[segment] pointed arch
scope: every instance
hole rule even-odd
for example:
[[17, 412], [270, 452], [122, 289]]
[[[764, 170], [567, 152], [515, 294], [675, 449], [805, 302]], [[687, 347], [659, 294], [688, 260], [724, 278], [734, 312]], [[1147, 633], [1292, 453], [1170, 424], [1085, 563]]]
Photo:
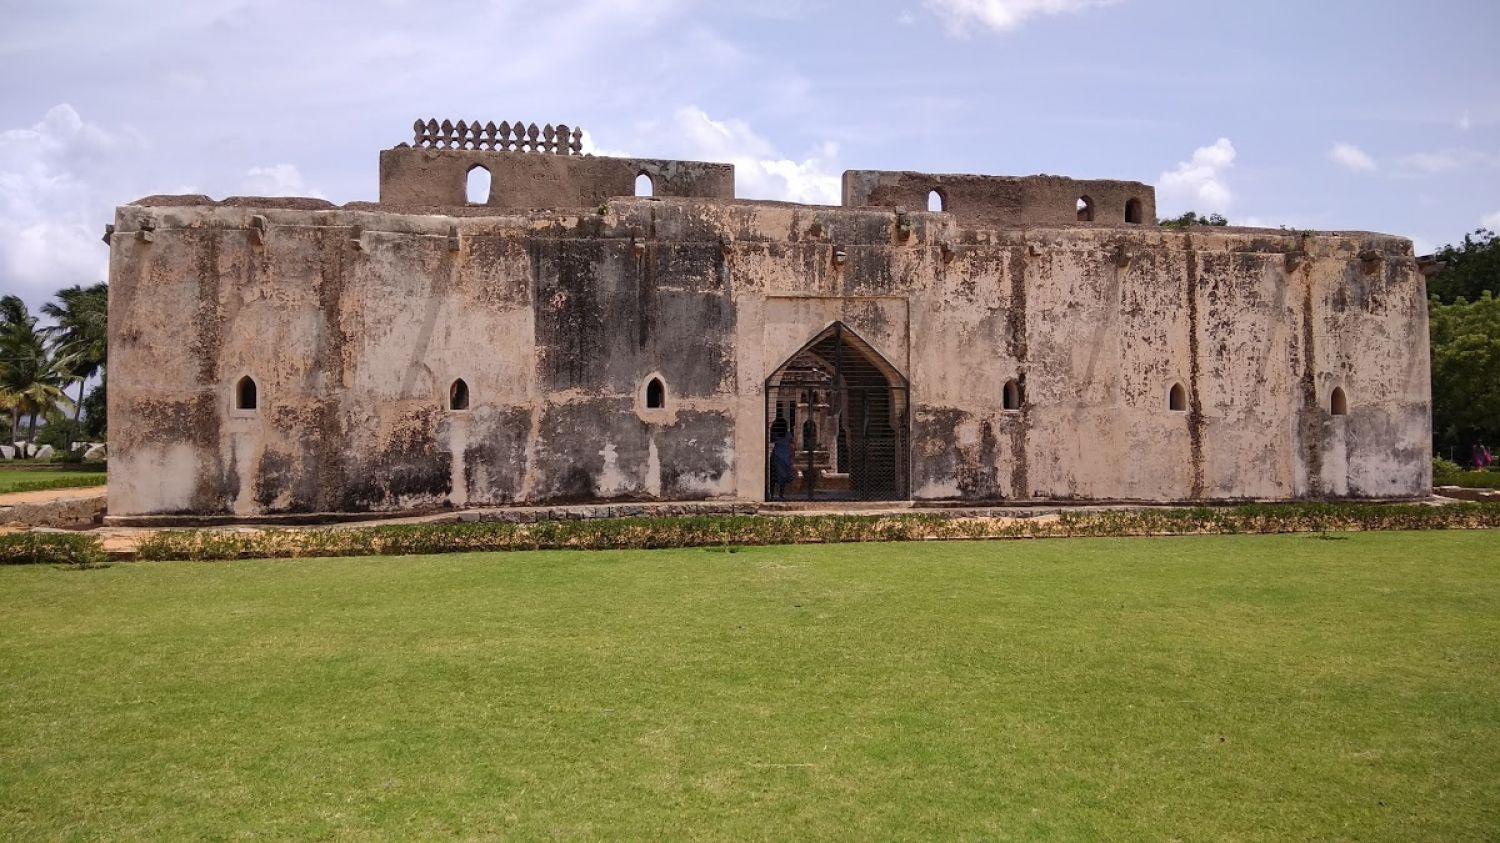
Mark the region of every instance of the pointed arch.
[[831, 322], [772, 371], [766, 381], [766, 499], [847, 500], [899, 500], [908, 497], [910, 418], [907, 379], [895, 366], [843, 322]]
[[[782, 361], [767, 379], [766, 386], [777, 386], [779, 375], [783, 373], [787, 366], [803, 354], [811, 353], [821, 360], [833, 347], [830, 342], [843, 344], [858, 351], [860, 356], [883, 375], [888, 382], [903, 388], [909, 386], [906, 377], [877, 350], [844, 323], [836, 320], [830, 323], [794, 353]], [[817, 355], [817, 348], [824, 346], [825, 355]]]
[[1169, 411], [1178, 412], [1186, 412], [1188, 409], [1188, 400], [1186, 391], [1183, 385], [1179, 382], [1172, 384], [1168, 392], [1168, 407]]
[[644, 399], [646, 408], [652, 410], [665, 409], [667, 400], [666, 385], [660, 376], [653, 376], [646, 382]]
[[475, 164], [469, 168], [466, 174], [465, 196], [468, 204], [477, 205], [488, 204], [491, 195], [492, 175], [488, 168], [480, 164]]

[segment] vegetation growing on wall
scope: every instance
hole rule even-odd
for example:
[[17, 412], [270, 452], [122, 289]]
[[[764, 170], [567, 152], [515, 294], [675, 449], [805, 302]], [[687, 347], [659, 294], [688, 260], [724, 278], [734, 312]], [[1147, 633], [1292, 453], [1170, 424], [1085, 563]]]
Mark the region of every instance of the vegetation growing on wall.
[[1159, 226], [1173, 228], [1186, 228], [1194, 226], [1211, 226], [1220, 227], [1228, 225], [1228, 220], [1220, 214], [1216, 213], [1201, 215], [1194, 211], [1189, 211], [1177, 217], [1159, 219]]

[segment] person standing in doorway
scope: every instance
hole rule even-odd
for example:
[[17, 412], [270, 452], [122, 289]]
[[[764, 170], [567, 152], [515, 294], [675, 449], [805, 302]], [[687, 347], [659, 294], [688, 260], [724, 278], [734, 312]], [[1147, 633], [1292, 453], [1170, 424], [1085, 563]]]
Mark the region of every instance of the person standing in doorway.
[[771, 427], [772, 444], [771, 455], [771, 469], [772, 489], [771, 496], [773, 500], [786, 500], [786, 488], [791, 479], [793, 470], [793, 452], [790, 428], [785, 418], [777, 417]]

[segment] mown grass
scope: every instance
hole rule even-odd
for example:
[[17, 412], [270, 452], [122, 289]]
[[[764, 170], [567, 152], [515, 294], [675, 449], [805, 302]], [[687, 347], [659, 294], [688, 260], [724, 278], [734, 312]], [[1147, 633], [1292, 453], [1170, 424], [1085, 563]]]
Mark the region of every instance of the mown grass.
[[1453, 532], [868, 544], [651, 551], [551, 552], [193, 564], [134, 563], [87, 571], [45, 566], [0, 568], [0, 827], [11, 838], [594, 838], [1487, 839], [1500, 823], [1500, 536]]
[[0, 467], [0, 494], [72, 488], [94, 487], [106, 485], [107, 476], [103, 471], [95, 470], [10, 470]]

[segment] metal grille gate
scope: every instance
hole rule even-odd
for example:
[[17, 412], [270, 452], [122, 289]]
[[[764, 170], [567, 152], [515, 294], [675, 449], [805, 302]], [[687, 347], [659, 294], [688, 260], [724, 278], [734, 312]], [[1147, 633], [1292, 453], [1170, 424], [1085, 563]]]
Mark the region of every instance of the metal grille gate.
[[819, 500], [901, 500], [908, 497], [909, 404], [907, 383], [877, 353], [840, 323], [836, 323], [779, 368], [766, 382], [766, 499]]

